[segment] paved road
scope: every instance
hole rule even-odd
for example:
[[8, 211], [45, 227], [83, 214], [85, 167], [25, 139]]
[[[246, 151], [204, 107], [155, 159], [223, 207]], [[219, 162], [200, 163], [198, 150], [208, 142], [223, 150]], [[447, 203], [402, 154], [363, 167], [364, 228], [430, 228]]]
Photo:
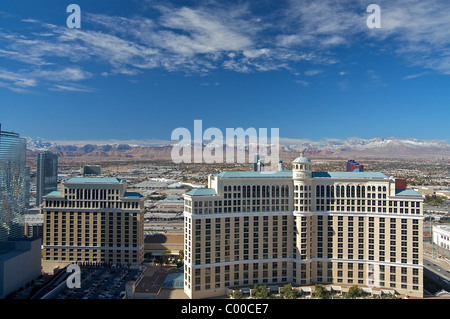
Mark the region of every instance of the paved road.
[[[450, 274], [446, 271], [450, 271], [450, 251], [442, 248], [436, 249], [436, 245], [434, 245], [434, 249], [432, 251], [432, 247], [431, 243], [424, 242], [423, 249], [424, 247], [424, 266], [428, 266], [426, 262], [437, 265], [436, 267], [432, 267], [430, 270], [434, 270], [438, 272], [442, 271], [443, 275], [447, 276]], [[437, 257], [439, 252], [439, 258]]]
[[[429, 258], [426, 256], [424, 256], [424, 267], [428, 270], [432, 272], [446, 280], [450, 283], [450, 272], [449, 267], [444, 268], [441, 263], [437, 263], [435, 259]], [[450, 265], [446, 264], [449, 266], [450, 266]]]
[[[442, 248], [436, 249], [435, 245], [432, 252], [432, 245], [428, 242], [424, 242], [424, 254], [423, 259], [424, 271], [424, 275], [430, 278], [437, 283], [439, 283], [442, 288], [450, 292], [450, 263], [447, 261], [450, 261], [450, 251]], [[437, 256], [439, 251], [439, 257]]]

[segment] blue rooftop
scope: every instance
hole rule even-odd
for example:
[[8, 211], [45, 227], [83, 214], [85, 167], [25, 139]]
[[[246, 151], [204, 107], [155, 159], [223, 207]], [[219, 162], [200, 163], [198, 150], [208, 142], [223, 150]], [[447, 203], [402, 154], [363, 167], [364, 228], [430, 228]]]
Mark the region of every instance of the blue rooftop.
[[216, 195], [216, 191], [214, 189], [204, 188], [202, 189], [193, 189], [185, 194], [195, 196], [209, 196]]
[[395, 191], [395, 195], [398, 196], [413, 196], [422, 197], [422, 195], [416, 191], [412, 189], [396, 189]]
[[144, 197], [143, 195], [137, 192], [125, 192], [124, 197], [132, 198], [133, 197], [141, 198]]
[[44, 196], [57, 197], [61, 197], [61, 192], [59, 191], [53, 191], [51, 192]]
[[327, 178], [342, 178], [369, 179], [388, 179], [388, 177], [382, 173], [380, 172], [360, 172], [354, 171], [352, 172], [312, 172], [312, 177]]
[[[293, 178], [292, 170], [284, 170], [282, 171], [261, 171], [263, 172], [255, 171], [227, 171], [217, 174], [218, 177], [227, 178], [289, 178]], [[387, 179], [388, 177], [382, 173], [378, 172], [360, 172], [354, 171], [352, 172], [312, 172], [312, 177], [319, 178], [340, 178], [371, 179]]]
[[291, 170], [285, 170], [281, 171], [227, 171], [217, 174], [218, 177], [227, 178], [287, 178], [291, 178], [293, 177], [292, 172]]
[[65, 181], [67, 183], [120, 183], [121, 181], [121, 179], [113, 177], [75, 177]]

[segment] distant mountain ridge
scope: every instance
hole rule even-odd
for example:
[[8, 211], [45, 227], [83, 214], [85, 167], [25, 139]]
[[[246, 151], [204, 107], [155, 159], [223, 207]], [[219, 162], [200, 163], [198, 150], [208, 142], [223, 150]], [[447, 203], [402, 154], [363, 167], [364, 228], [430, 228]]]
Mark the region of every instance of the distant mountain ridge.
[[[302, 151], [312, 157], [337, 158], [372, 158], [376, 159], [387, 158], [402, 158], [406, 159], [423, 158], [450, 158], [450, 144], [444, 141], [436, 140], [421, 140], [409, 138], [404, 139], [392, 137], [388, 138], [381, 138], [365, 139], [353, 137], [344, 140], [338, 139], [324, 139], [317, 141], [313, 141], [305, 139], [298, 139], [280, 138], [280, 158], [291, 158], [296, 156]], [[26, 138], [28, 155], [32, 156], [44, 150], [48, 150], [59, 154], [61, 159], [94, 160], [124, 159], [159, 160], [170, 160], [172, 147], [177, 141], [135, 141], [130, 142], [122, 141], [110, 143], [101, 141], [91, 142], [53, 142], [30, 138]], [[238, 145], [238, 148], [247, 150], [254, 149], [258, 145]], [[226, 149], [225, 145], [217, 144], [217, 146]]]
[[318, 141], [298, 141], [296, 144], [291, 142], [287, 146], [288, 151], [298, 151], [305, 150], [305, 153], [326, 155], [333, 157], [348, 157], [352, 155], [362, 158], [411, 158], [450, 157], [450, 144], [444, 141], [436, 140], [421, 140], [410, 138], [403, 139], [391, 137], [389, 138], [375, 138], [371, 139], [353, 138], [349, 138], [344, 140], [334, 139], [326, 139]]

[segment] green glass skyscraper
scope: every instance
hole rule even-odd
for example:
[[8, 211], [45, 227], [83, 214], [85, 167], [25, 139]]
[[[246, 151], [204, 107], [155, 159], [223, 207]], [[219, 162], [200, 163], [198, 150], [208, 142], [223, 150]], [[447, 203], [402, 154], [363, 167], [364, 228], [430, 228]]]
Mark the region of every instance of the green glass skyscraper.
[[4, 240], [10, 237], [20, 237], [23, 235], [24, 223], [24, 214], [26, 210], [26, 140], [20, 137], [17, 133], [0, 131], [0, 240]]
[[57, 190], [57, 177], [58, 159], [58, 155], [48, 151], [44, 151], [38, 155], [37, 160], [37, 164], [36, 171], [37, 175], [36, 184], [36, 205], [38, 208], [42, 201], [42, 197], [52, 192]]

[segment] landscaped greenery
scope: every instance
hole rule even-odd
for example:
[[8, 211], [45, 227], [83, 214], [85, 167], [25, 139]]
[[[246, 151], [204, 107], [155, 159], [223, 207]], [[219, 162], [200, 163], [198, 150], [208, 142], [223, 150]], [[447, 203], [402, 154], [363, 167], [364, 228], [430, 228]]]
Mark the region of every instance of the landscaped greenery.
[[292, 284], [288, 284], [284, 286], [281, 291], [281, 297], [283, 297], [285, 299], [297, 299], [300, 295], [298, 291], [293, 289]]
[[[295, 299], [302, 298], [327, 299], [353, 299], [357, 298], [372, 299], [393, 299], [398, 298], [394, 295], [387, 295], [375, 296], [365, 293], [356, 285], [349, 288], [348, 293], [333, 292], [329, 291], [321, 284], [315, 284], [314, 291], [311, 295], [302, 296], [298, 290], [293, 288], [292, 284], [287, 284], [280, 289], [280, 293], [270, 293], [266, 285], [255, 285], [252, 291], [250, 298], [259, 299]], [[245, 298], [239, 290], [234, 290], [229, 296], [233, 299], [240, 299]]]
[[269, 293], [267, 290], [267, 286], [263, 285], [256, 285], [253, 290], [252, 295], [253, 298], [258, 299], [268, 299], [269, 297]]
[[447, 197], [436, 195], [426, 195], [425, 199], [424, 200], [424, 204], [432, 206], [437, 206], [441, 205], [445, 202], [446, 198]]
[[164, 251], [162, 255], [160, 256], [156, 256], [155, 258], [155, 262], [158, 263], [165, 265], [176, 265], [178, 268], [183, 266], [184, 262], [184, 251], [180, 250], [178, 255], [172, 255], [170, 251]]
[[323, 285], [317, 284], [316, 286], [315, 284], [315, 289], [313, 293], [312, 292], [312, 297], [323, 299], [328, 299], [330, 296], [330, 292], [326, 291], [325, 287]]

